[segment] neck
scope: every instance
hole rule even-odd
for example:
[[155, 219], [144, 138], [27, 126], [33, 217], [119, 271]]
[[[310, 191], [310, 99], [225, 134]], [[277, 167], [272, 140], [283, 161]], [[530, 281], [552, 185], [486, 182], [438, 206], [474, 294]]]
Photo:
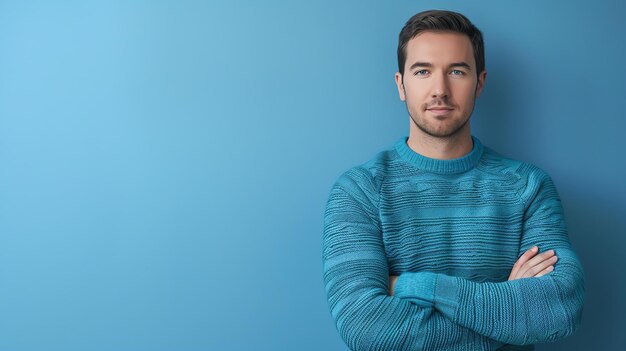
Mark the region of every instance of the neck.
[[455, 134], [447, 137], [434, 137], [424, 132], [411, 123], [409, 137], [406, 144], [415, 152], [429, 158], [446, 160], [458, 158], [465, 156], [473, 149], [473, 143], [469, 126], [469, 123]]

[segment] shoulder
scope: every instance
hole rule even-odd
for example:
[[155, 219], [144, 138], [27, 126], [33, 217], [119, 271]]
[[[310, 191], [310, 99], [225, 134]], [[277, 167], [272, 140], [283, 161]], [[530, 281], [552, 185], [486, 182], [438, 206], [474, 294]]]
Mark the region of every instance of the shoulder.
[[536, 197], [538, 193], [545, 190], [556, 191], [553, 181], [547, 171], [532, 163], [514, 159], [503, 155], [490, 148], [485, 147], [484, 156], [480, 163], [483, 170], [489, 173], [507, 177], [509, 181], [515, 183], [518, 194], [521, 198], [522, 202], [527, 204]]
[[367, 161], [352, 167], [341, 173], [334, 183], [331, 190], [331, 194], [339, 192], [361, 201], [370, 203], [374, 205], [378, 204], [378, 199], [382, 183], [390, 168], [397, 158], [397, 154], [394, 149], [387, 149], [377, 153]]
[[358, 185], [362, 187], [379, 188], [381, 183], [390, 169], [397, 160], [398, 156], [394, 147], [388, 148], [375, 154], [367, 161], [354, 166], [344, 171], [337, 179], [335, 184], [346, 185], [352, 184], [354, 186]]
[[484, 154], [480, 165], [484, 171], [503, 174], [510, 175], [521, 180], [541, 180], [549, 177], [548, 173], [543, 169], [532, 163], [511, 158], [500, 153], [486, 146], [484, 148]]

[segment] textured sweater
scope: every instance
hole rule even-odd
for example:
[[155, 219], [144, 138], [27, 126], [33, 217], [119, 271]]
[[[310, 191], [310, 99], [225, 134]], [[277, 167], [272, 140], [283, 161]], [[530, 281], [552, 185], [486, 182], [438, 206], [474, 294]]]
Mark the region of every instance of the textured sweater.
[[[503, 157], [473, 137], [473, 149], [461, 158], [446, 160], [428, 158], [409, 149], [404, 136], [391, 149], [379, 153], [369, 161], [343, 173], [332, 187], [324, 216], [323, 255], [323, 275], [330, 311], [341, 337], [352, 350], [532, 350], [534, 343], [551, 341], [570, 336], [580, 326], [584, 299], [584, 276], [580, 261], [569, 242], [561, 203], [552, 179], [541, 169], [533, 165]], [[518, 257], [536, 244], [541, 252], [553, 249], [558, 257], [553, 271], [543, 276], [507, 281], [508, 277]], [[390, 275], [399, 275], [392, 297], [388, 292]]]

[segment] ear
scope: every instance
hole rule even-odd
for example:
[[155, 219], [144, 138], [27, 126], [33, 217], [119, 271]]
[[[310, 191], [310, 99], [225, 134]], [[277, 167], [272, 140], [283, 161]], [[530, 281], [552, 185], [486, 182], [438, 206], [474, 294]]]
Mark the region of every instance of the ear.
[[395, 80], [398, 90], [399, 96], [402, 101], [405, 101], [406, 99], [405, 91], [403, 83], [403, 75], [398, 72], [396, 72], [395, 75]]
[[488, 71], [484, 70], [479, 74], [477, 84], [475, 98], [478, 98], [484, 87], [485, 82], [487, 74], [487, 72]]

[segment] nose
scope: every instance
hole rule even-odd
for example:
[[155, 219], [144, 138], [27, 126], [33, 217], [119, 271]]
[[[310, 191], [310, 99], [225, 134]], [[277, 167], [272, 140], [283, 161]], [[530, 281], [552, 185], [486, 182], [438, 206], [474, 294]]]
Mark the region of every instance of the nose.
[[449, 88], [447, 78], [445, 74], [437, 74], [433, 76], [432, 95], [433, 98], [440, 98], [442, 99], [448, 97], [449, 93]]

